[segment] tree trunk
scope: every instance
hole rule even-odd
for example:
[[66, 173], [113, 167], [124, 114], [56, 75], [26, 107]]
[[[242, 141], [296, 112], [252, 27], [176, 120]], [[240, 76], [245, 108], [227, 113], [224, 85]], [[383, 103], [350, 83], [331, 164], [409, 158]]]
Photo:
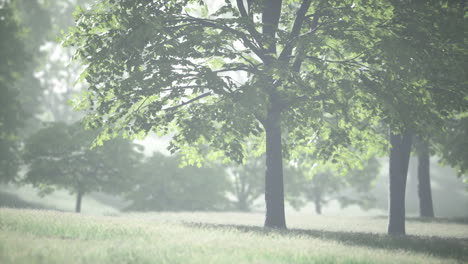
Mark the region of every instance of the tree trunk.
[[420, 142], [418, 152], [418, 191], [420, 210], [420, 216], [433, 218], [434, 216], [433, 203], [432, 198], [430, 176], [430, 155], [428, 146], [426, 142]]
[[250, 209], [247, 201], [247, 197], [241, 196], [238, 197], [237, 205], [237, 209], [240, 211], [246, 212], [250, 211]]
[[80, 213], [81, 212], [81, 208], [82, 198], [84, 194], [83, 191], [79, 190], [78, 189], [76, 198], [75, 211], [76, 213]]
[[390, 141], [391, 147], [390, 154], [389, 177], [389, 217], [388, 234], [393, 235], [405, 235], [405, 198], [407, 175], [408, 168], [411, 149], [412, 136], [410, 131], [406, 130], [402, 135], [398, 134], [390, 133]]
[[264, 125], [266, 136], [266, 165], [265, 188], [266, 216], [265, 227], [286, 229], [285, 213], [284, 206], [284, 191], [283, 178], [282, 155], [281, 129], [280, 122], [280, 110], [273, 105], [269, 110]]
[[315, 210], [316, 214], [321, 215], [322, 211], [321, 202], [320, 198], [316, 199], [318, 198], [314, 199]]

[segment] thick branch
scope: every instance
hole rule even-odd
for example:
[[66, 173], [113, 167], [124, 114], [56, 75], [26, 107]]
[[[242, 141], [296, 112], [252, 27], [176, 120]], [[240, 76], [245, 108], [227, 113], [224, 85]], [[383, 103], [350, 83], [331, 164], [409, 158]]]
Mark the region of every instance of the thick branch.
[[188, 17], [179, 19], [178, 21], [181, 22], [189, 22], [192, 24], [187, 24], [184, 26], [191, 26], [195, 23], [208, 27], [224, 30], [224, 31], [232, 33], [241, 39], [244, 44], [249, 48], [259, 57], [263, 60], [264, 58], [265, 60], [264, 52], [262, 51], [262, 47], [257, 47], [254, 42], [250, 41], [246, 34], [243, 32], [237, 30], [225, 25], [226, 24], [220, 24], [215, 20], [211, 20], [194, 17], [190, 16]]
[[305, 19], [305, 16], [311, 4], [312, 0], [304, 0], [301, 5], [297, 12], [295, 21], [294, 22], [290, 35], [289, 39], [293, 41], [288, 43], [281, 53], [279, 58], [280, 60], [284, 60], [291, 55], [295, 41], [299, 35], [302, 27], [302, 25]]
[[281, 13], [282, 0], [271, 0], [269, 1], [263, 1], [264, 4], [262, 14], [263, 32], [263, 36], [267, 45], [267, 53], [272, 54], [276, 54], [276, 32], [278, 28], [279, 21]]
[[255, 29], [252, 18], [249, 15], [246, 10], [244, 4], [243, 0], [237, 0], [237, 5], [242, 18], [244, 18], [247, 22], [247, 30], [252, 36], [259, 46], [261, 47], [264, 45], [262, 45], [260, 33]]
[[[311, 27], [310, 31], [305, 35], [310, 35], [314, 34], [318, 27], [318, 20], [320, 15], [319, 14], [317, 10], [313, 16], [313, 18], [312, 22], [310, 26]], [[299, 56], [297, 56], [296, 59], [293, 64], [292, 69], [295, 72], [299, 72], [302, 64], [303, 60], [304, 59]], [[302, 36], [298, 35], [297, 38], [301, 37]], [[298, 34], [300, 33], [299, 31]], [[292, 43], [291, 44], [292, 46]]]
[[236, 3], [237, 1], [237, 6], [242, 17], [248, 17], [248, 15], [244, 5], [243, 0], [237, 0]]

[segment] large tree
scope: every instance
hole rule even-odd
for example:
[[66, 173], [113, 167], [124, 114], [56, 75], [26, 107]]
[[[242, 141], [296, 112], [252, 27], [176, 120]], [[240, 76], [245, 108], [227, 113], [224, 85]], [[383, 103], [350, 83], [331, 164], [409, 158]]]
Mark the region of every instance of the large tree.
[[393, 35], [386, 36], [380, 44], [380, 52], [376, 54], [376, 59], [382, 62], [379, 67], [381, 73], [373, 76], [375, 84], [365, 83], [383, 98], [384, 108], [387, 113], [386, 121], [390, 128], [390, 180], [389, 219], [388, 234], [405, 234], [405, 194], [407, 174], [410, 153], [414, 135], [426, 139], [434, 130], [446, 130], [445, 120], [459, 113], [467, 112], [468, 84], [466, 69], [466, 64], [468, 52], [466, 46], [463, 27], [467, 25], [464, 16], [464, 3], [454, 1], [392, 1], [394, 8], [394, 15], [390, 24]]
[[392, 7], [387, 1], [343, 2], [317, 1], [236, 1], [235, 6], [229, 0], [217, 8], [209, 7], [202, 1], [114, 1], [99, 1], [92, 10], [83, 10], [78, 14], [76, 26], [64, 42], [77, 48], [77, 56], [87, 67], [82, 76], [90, 85], [87, 95], [77, 103], [78, 108], [90, 111], [87, 120], [88, 126], [105, 126], [104, 137], [121, 133], [125, 135], [144, 135], [151, 130], [161, 133], [175, 133], [172, 150], [189, 148], [193, 144], [209, 143], [213, 148], [222, 150], [235, 161], [243, 161], [243, 140], [250, 137], [263, 137], [266, 154], [265, 194], [266, 206], [265, 227], [285, 228], [283, 177], [282, 158], [296, 149], [312, 143], [317, 136], [325, 135], [329, 142], [321, 152], [321, 158], [327, 159], [334, 156], [335, 151], [352, 140], [367, 140], [368, 133], [359, 134], [370, 126], [355, 127], [350, 124], [357, 120], [375, 124], [375, 95], [361, 89], [363, 76], [372, 75], [372, 57], [365, 54], [377, 44], [387, 32], [386, 25], [392, 14]]

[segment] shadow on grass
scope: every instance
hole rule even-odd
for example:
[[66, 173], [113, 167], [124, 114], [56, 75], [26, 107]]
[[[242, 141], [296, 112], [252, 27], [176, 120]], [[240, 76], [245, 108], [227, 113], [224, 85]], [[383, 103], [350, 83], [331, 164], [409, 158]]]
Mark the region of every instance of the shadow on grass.
[[232, 225], [212, 224], [185, 222], [184, 225], [194, 228], [219, 229], [232, 229], [243, 232], [252, 232], [267, 235], [274, 234], [287, 236], [292, 235], [329, 240], [337, 241], [347, 245], [356, 246], [363, 246], [373, 248], [391, 250], [402, 250], [427, 254], [433, 256], [446, 258], [447, 257], [468, 262], [468, 238], [447, 238], [409, 235], [403, 236], [390, 236], [383, 234], [378, 234], [358, 232], [345, 232], [303, 229], [293, 229], [285, 230], [267, 229], [260, 227], [240, 225]]
[[[435, 217], [437, 218], [419, 217], [408, 217], [407, 216], [406, 221], [413, 222], [432, 223], [440, 223], [459, 224], [463, 224], [468, 225], [468, 217], [463, 217], [445, 218]], [[385, 216], [376, 216], [374, 218], [382, 219], [386, 219], [389, 217]]]
[[23, 209], [34, 209], [53, 210], [57, 210], [56, 208], [50, 207], [45, 206], [38, 203], [37, 203], [26, 201], [22, 199], [18, 196], [14, 194], [6, 192], [0, 191], [0, 207], [16, 208]]

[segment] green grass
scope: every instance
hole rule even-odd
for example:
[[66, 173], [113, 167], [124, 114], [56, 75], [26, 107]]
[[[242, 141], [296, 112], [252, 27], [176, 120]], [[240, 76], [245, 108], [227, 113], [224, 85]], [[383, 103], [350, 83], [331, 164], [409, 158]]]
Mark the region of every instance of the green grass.
[[380, 228], [384, 223], [385, 219], [364, 217], [355, 218], [324, 217], [308, 215], [288, 215], [290, 230], [284, 231], [265, 230], [259, 226], [263, 220], [262, 214], [220, 213], [170, 213], [126, 214], [111, 216], [83, 215], [41, 210], [23, 210], [0, 208], [0, 263], [183, 263], [363, 263], [468, 263], [468, 225], [456, 222], [408, 222], [408, 229], [411, 235], [404, 237], [387, 237]]

